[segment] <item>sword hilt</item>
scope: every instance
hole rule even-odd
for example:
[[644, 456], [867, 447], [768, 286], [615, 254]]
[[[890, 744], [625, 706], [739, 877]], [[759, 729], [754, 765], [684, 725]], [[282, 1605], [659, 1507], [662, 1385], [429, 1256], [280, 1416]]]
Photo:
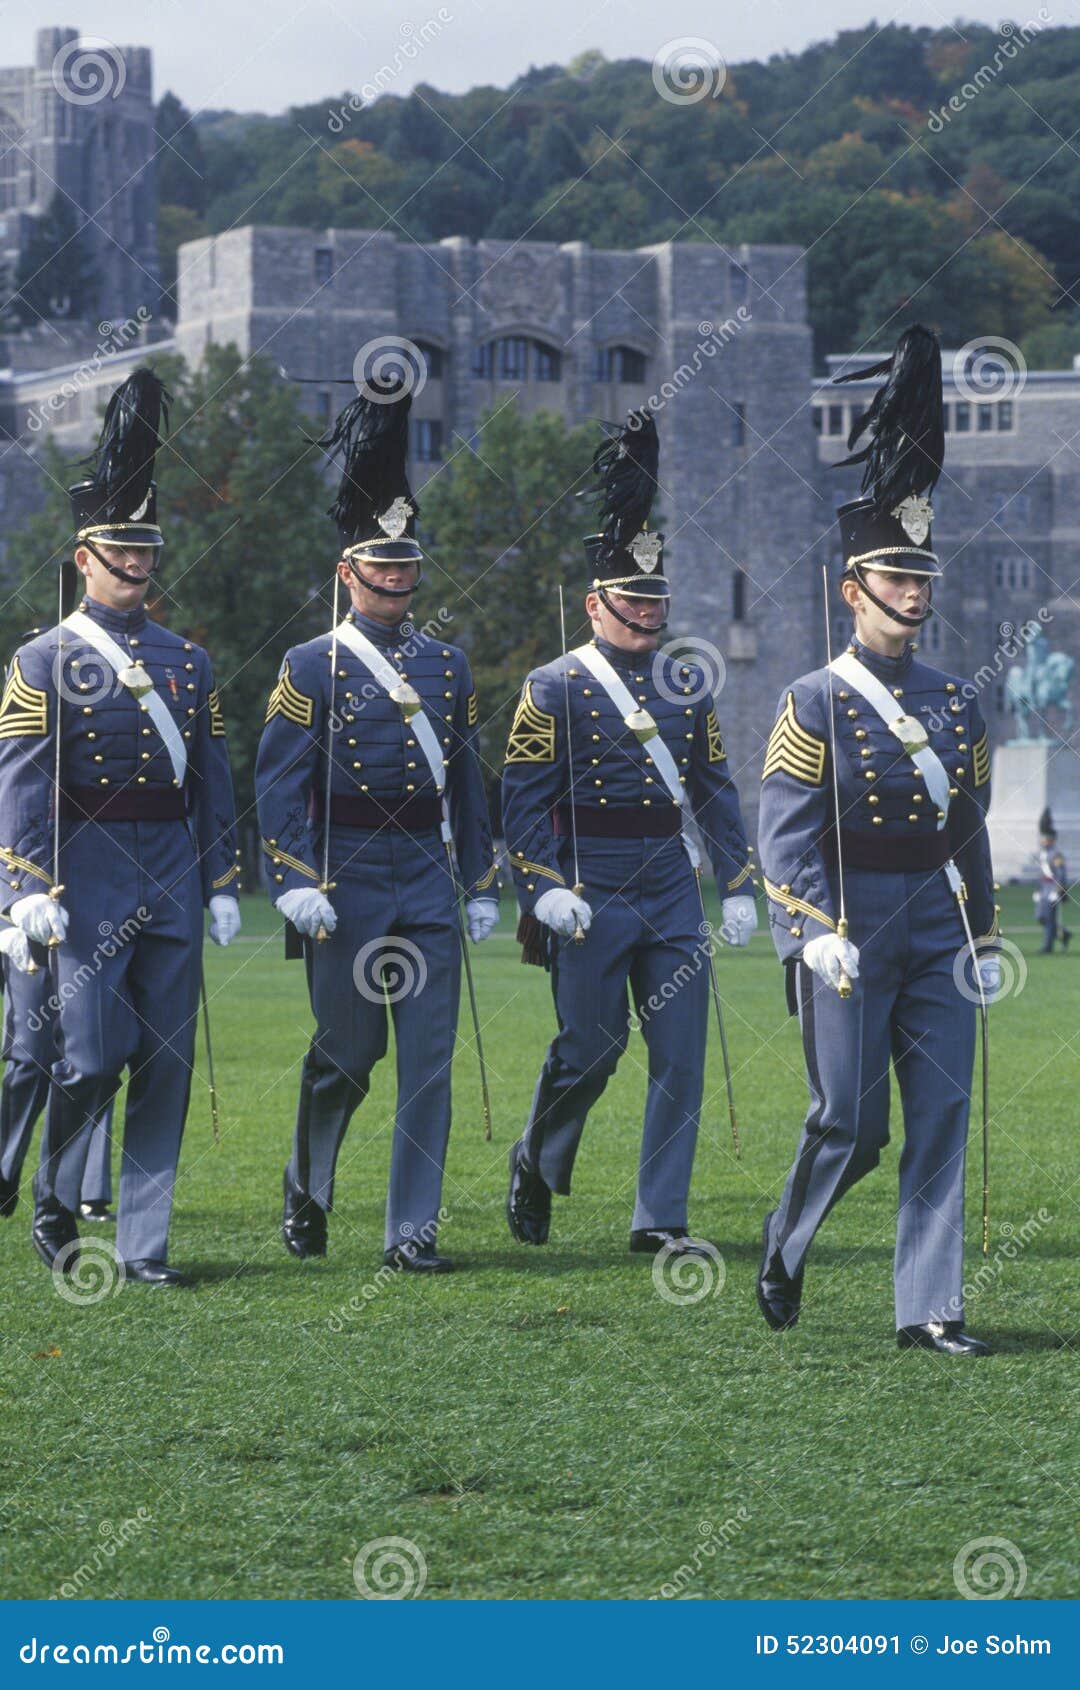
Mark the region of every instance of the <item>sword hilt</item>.
[[[574, 944], [582, 944], [585, 940], [586, 935], [575, 915], [575, 928], [572, 936]], [[572, 888], [573, 895], [580, 898], [584, 891], [584, 887], [582, 883], [577, 883]]]
[[[846, 971], [841, 968], [837, 987], [838, 995], [844, 1001], [852, 996], [852, 982]], [[837, 923], [837, 933], [839, 938], [846, 939], [848, 935], [848, 923], [846, 917], [840, 917]]]

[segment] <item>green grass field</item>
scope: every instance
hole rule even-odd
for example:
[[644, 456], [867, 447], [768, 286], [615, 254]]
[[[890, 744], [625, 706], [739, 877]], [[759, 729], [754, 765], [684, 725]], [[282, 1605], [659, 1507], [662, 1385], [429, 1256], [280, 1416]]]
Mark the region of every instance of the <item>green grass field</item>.
[[183, 1293], [133, 1286], [86, 1308], [65, 1302], [30, 1249], [28, 1191], [14, 1220], [0, 1222], [3, 1347], [0, 1422], [3, 1596], [353, 1598], [353, 1558], [375, 1539], [407, 1538], [427, 1564], [423, 1597], [955, 1597], [954, 1558], [976, 1538], [1005, 1537], [1024, 1558], [1028, 1598], [1074, 1595], [1075, 1456], [1067, 1411], [1076, 1389], [1072, 1206], [1079, 1069], [1080, 954], [1038, 959], [1028, 892], [1016, 888], [1003, 899], [1029, 970], [1025, 988], [992, 1011], [993, 1213], [990, 1262], [980, 1271], [977, 1132], [968, 1166], [969, 1326], [995, 1344], [991, 1360], [962, 1364], [894, 1347], [891, 1265], [898, 1126], [881, 1168], [840, 1204], [811, 1255], [801, 1325], [781, 1338], [766, 1331], [753, 1299], [761, 1216], [776, 1198], [806, 1105], [797, 1027], [785, 1016], [781, 973], [767, 936], [720, 962], [743, 1145], [741, 1165], [732, 1158], [718, 1042], [713, 1034], [690, 1220], [721, 1249], [727, 1276], [717, 1294], [681, 1306], [657, 1294], [649, 1260], [626, 1253], [645, 1075], [638, 1038], [591, 1116], [572, 1199], [557, 1202], [549, 1247], [531, 1252], [511, 1242], [503, 1216], [507, 1147], [520, 1130], [553, 1019], [546, 976], [520, 966], [505, 913], [501, 934], [473, 954], [492, 1081], [495, 1142], [484, 1143], [474, 1054], [460, 1048], [441, 1241], [463, 1271], [434, 1283], [378, 1277], [394, 1083], [391, 1055], [344, 1144], [327, 1261], [298, 1264], [279, 1241], [280, 1187], [309, 1022], [302, 966], [285, 962], [267, 902], [244, 899], [245, 937], [226, 954], [208, 945], [223, 1140], [212, 1143], [201, 1068], [187, 1127], [170, 1257], [198, 1279]]

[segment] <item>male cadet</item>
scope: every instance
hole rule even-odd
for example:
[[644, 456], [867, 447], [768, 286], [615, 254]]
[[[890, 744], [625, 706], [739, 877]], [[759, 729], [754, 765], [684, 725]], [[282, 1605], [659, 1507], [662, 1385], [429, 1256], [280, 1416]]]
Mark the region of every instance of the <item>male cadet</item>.
[[[12, 1217], [17, 1207], [21, 1172], [37, 1120], [45, 1108], [56, 1050], [57, 1017], [48, 1004], [54, 987], [50, 971], [34, 963], [31, 972], [24, 971], [31, 963], [30, 942], [23, 931], [5, 922], [0, 927], [0, 954], [3, 958], [3, 987], [5, 998], [2, 1051], [4, 1074], [0, 1089], [0, 1217]], [[95, 1123], [81, 1189], [78, 1213], [83, 1220], [101, 1222], [115, 1220], [109, 1206], [112, 1198], [111, 1163], [113, 1106], [111, 1100]], [[60, 567], [66, 580], [78, 577], [73, 565], [65, 561]], [[34, 628], [23, 640], [36, 638], [42, 630]]]
[[759, 816], [759, 846], [775, 945], [788, 970], [789, 1004], [800, 1016], [811, 1103], [779, 1206], [765, 1218], [757, 1300], [770, 1328], [791, 1328], [799, 1317], [805, 1257], [817, 1230], [844, 1191], [876, 1165], [889, 1136], [890, 1056], [897, 1076], [904, 1120], [894, 1277], [897, 1343], [955, 1356], [981, 1356], [988, 1346], [963, 1331], [964, 1172], [978, 991], [972, 972], [957, 976], [970, 955], [988, 1000], [999, 987], [998, 927], [985, 816], [990, 797], [990, 750], [981, 712], [961, 684], [915, 658], [912, 638], [930, 615], [932, 584], [941, 574], [930, 541], [930, 492], [940, 473], [943, 451], [940, 351], [936, 337], [917, 325], [905, 331], [892, 358], [858, 375], [888, 377], [848, 438], [851, 449], [869, 427], [870, 445], [847, 462], [864, 462], [863, 497], [840, 507], [841, 595], [855, 618], [853, 643], [831, 665], [799, 678], [783, 693], [765, 757]]
[[702, 671], [656, 651], [670, 601], [661, 558], [663, 535], [645, 531], [657, 484], [658, 442], [653, 418], [640, 410], [594, 456], [602, 530], [584, 539], [590, 586], [584, 601], [594, 639], [528, 675], [511, 730], [503, 781], [504, 827], [520, 905], [527, 960], [545, 960], [550, 968], [559, 1031], [547, 1049], [524, 1135], [511, 1149], [507, 1219], [519, 1242], [542, 1246], [548, 1238], [552, 1192], [566, 1195], [586, 1117], [613, 1072], [629, 1038], [628, 983], [642, 1022], [649, 1063], [644, 1128], [630, 1242], [631, 1251], [703, 1254], [708, 1248], [688, 1236], [687, 1204], [703, 1088], [709, 986], [696, 851], [684, 832], [689, 807], [698, 823], [723, 902], [723, 937], [744, 946], [756, 925], [749, 849], [711, 698]]
[[144, 605], [164, 541], [157, 520], [153, 471], [164, 392], [154, 373], [140, 368], [113, 393], [108, 405], [93, 476], [70, 489], [75, 531], [74, 560], [87, 588], [81, 609], [16, 652], [0, 707], [0, 860], [7, 872], [7, 916], [37, 946], [51, 945], [60, 1034], [35, 1189], [34, 1245], [48, 1266], [69, 1272], [77, 1258], [77, 1208], [96, 1119], [129, 1069], [117, 1227], [117, 1251], [127, 1279], [170, 1286], [183, 1281], [165, 1259], [175, 1174], [189, 1095], [201, 964], [203, 903], [209, 903], [212, 939], [226, 945], [239, 929], [233, 799], [223, 721], [206, 652], [147, 618]]
[[387, 998], [395, 1026], [398, 1088], [384, 1239], [386, 1265], [423, 1273], [450, 1272], [454, 1264], [435, 1250], [444, 1163], [451, 1119], [451, 1065], [457, 1024], [462, 936], [451, 842], [465, 887], [467, 924], [474, 943], [486, 939], [498, 918], [496, 867], [476, 745], [477, 701], [463, 652], [415, 629], [405, 620], [420, 577], [421, 552], [413, 533], [417, 508], [406, 478], [409, 396], [397, 383], [363, 394], [346, 407], [321, 445], [343, 455], [344, 471], [332, 514], [342, 548], [336, 576], [348, 589], [352, 609], [334, 629], [288, 651], [270, 700], [256, 767], [257, 800], [274, 904], [304, 938], [310, 999], [317, 1026], [303, 1065], [292, 1153], [284, 1174], [283, 1241], [296, 1257], [325, 1256], [337, 1156], [352, 1114], [368, 1092], [371, 1070], [387, 1049]]
[[[1037, 920], [1043, 928], [1044, 936], [1040, 954], [1052, 954], [1055, 940], [1059, 935], [1059, 912], [1069, 895], [1065, 857], [1058, 847], [1057, 836], [1049, 808], [1045, 808], [1040, 818], [1039, 885], [1033, 896]], [[1060, 929], [1061, 948], [1066, 951], [1072, 935], [1062, 919]]]

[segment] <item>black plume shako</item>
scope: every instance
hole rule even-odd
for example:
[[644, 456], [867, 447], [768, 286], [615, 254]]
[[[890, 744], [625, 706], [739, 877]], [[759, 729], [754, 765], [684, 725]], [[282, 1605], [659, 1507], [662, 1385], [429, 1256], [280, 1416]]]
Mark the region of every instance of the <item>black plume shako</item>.
[[[835, 384], [887, 375], [887, 380], [852, 427], [846, 444], [851, 455], [834, 467], [864, 464], [862, 488], [883, 509], [890, 510], [910, 494], [930, 494], [940, 477], [944, 455], [944, 427], [940, 344], [936, 335], [918, 324], [904, 330], [892, 356], [875, 365], [840, 376]], [[862, 451], [854, 452], [855, 445], [868, 430], [871, 438]]]
[[934, 576], [940, 573], [936, 556], [928, 543], [933, 517], [929, 496], [940, 476], [944, 457], [944, 422], [940, 344], [935, 334], [918, 324], [904, 330], [892, 355], [879, 363], [852, 371], [836, 379], [838, 384], [884, 376], [886, 380], [852, 426], [847, 441], [849, 455], [833, 467], [863, 465], [862, 497], [841, 506], [838, 513], [845, 571], [863, 568]]
[[161, 431], [168, 426], [169, 395], [162, 380], [149, 368], [139, 367], [114, 391], [108, 402], [98, 444], [90, 458], [84, 461], [93, 465], [90, 475], [69, 489], [75, 530], [78, 535], [120, 545], [161, 545], [162, 537], [156, 521], [155, 458], [161, 444]]
[[372, 384], [342, 410], [330, 431], [315, 443], [332, 457], [341, 456], [343, 467], [337, 495], [328, 512], [334, 520], [346, 556], [356, 559], [370, 553], [370, 561], [381, 562], [419, 559], [419, 549], [413, 537], [418, 507], [410, 488], [407, 473], [411, 395], [399, 379]]
[[659, 441], [654, 421], [646, 411], [631, 412], [623, 429], [602, 443], [595, 452], [592, 467], [598, 483], [595, 495], [600, 508], [601, 556], [609, 562], [616, 552], [626, 550], [635, 535], [644, 529], [655, 498], [659, 460]]
[[648, 594], [668, 592], [661, 570], [663, 534], [648, 534], [646, 525], [658, 491], [659, 443], [655, 422], [648, 410], [631, 411], [621, 429], [613, 431], [594, 453], [591, 467], [597, 484], [587, 495], [598, 504], [599, 532], [585, 538], [586, 557], [593, 574], [591, 585]]

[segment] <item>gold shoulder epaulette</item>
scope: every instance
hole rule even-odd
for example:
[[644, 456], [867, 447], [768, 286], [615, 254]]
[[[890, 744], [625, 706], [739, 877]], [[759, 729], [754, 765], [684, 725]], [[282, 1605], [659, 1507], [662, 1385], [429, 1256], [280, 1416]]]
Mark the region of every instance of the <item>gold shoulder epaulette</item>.
[[988, 740], [988, 732], [986, 730], [973, 748], [973, 775], [975, 787], [979, 787], [990, 780], [991, 762]]
[[762, 776], [763, 781], [773, 774], [785, 773], [807, 785], [821, 785], [823, 780], [825, 755], [825, 742], [805, 729], [798, 721], [795, 711], [793, 693], [789, 691], [784, 709], [773, 728], [767, 747]]

